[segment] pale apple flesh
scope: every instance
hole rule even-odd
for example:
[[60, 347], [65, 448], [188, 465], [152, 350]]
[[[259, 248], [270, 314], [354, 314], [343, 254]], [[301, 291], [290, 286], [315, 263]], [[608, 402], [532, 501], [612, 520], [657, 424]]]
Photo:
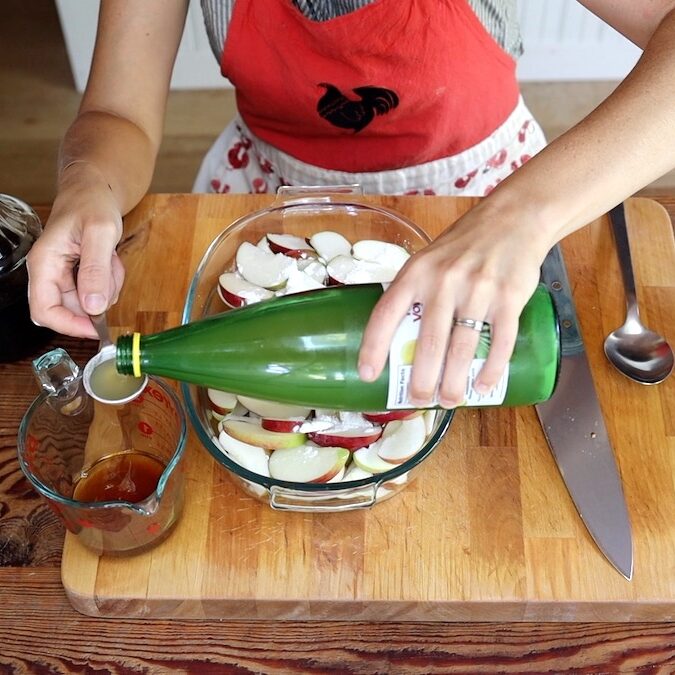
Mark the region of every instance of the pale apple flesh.
[[218, 438], [220, 446], [229, 457], [238, 464], [252, 472], [264, 476], [269, 476], [269, 454], [261, 447], [243, 442], [235, 438], [224, 431], [221, 431]]
[[309, 243], [323, 260], [327, 262], [339, 255], [350, 255], [352, 245], [344, 236], [339, 233], [331, 231], [322, 231], [312, 235], [309, 239]]
[[209, 400], [209, 405], [213, 411], [223, 415], [230, 413], [236, 406], [238, 400], [235, 394], [211, 388], [207, 388], [207, 396]]
[[239, 273], [245, 280], [255, 285], [271, 290], [275, 290], [284, 286], [292, 269], [297, 267], [294, 260], [281, 254], [268, 253], [260, 248], [248, 242], [243, 242], [239, 247], [236, 254], [236, 266]]
[[258, 446], [265, 449], [274, 450], [298, 446], [304, 443], [307, 439], [306, 434], [294, 432], [287, 432], [289, 433], [269, 431], [263, 428], [259, 423], [236, 420], [224, 419], [222, 423], [222, 428], [224, 432], [236, 439], [248, 444]]
[[378, 443], [377, 452], [382, 459], [390, 463], [399, 464], [409, 459], [422, 449], [427, 437], [425, 421], [423, 416], [418, 416], [407, 420], [395, 420], [387, 425]]
[[345, 466], [350, 454], [347, 449], [335, 447], [319, 447], [311, 445], [302, 445], [294, 447], [276, 450], [270, 457], [269, 464], [270, 477], [288, 481], [311, 483], [324, 483], [329, 481], [339, 473]]

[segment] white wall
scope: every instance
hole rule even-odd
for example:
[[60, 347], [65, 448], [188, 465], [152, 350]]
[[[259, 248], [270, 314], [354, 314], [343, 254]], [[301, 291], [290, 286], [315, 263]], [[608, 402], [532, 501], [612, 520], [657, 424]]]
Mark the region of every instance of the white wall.
[[[219, 88], [230, 85], [220, 74], [217, 62], [208, 42], [204, 26], [199, 0], [191, 0], [185, 29], [175, 65], [171, 86], [175, 89], [200, 89]], [[98, 0], [55, 0], [63, 32], [75, 83], [78, 91], [82, 91], [86, 84], [94, 46], [99, 3]]]
[[[632, 68], [640, 53], [637, 48], [573, 0], [518, 0], [525, 50], [518, 67], [519, 78], [524, 81], [551, 80], [619, 80]], [[230, 85], [220, 76], [218, 67], [205, 34], [199, 0], [191, 0], [186, 26], [173, 74], [172, 88], [179, 89], [217, 88]], [[81, 91], [85, 86], [94, 43], [98, 8], [98, 0], [55, 0], [61, 21], [76, 86]]]
[[519, 0], [519, 15], [525, 50], [518, 67], [519, 78], [523, 81], [552, 80], [620, 80], [633, 68], [642, 51], [578, 3], [570, 0]]

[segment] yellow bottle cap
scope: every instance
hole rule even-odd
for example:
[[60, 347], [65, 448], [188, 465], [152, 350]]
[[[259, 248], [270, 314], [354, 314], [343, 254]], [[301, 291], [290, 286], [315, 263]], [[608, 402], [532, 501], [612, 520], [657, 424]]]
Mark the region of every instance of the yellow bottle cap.
[[133, 373], [134, 377], [141, 378], [140, 357], [140, 343], [141, 333], [135, 332], [132, 337], [132, 363]]

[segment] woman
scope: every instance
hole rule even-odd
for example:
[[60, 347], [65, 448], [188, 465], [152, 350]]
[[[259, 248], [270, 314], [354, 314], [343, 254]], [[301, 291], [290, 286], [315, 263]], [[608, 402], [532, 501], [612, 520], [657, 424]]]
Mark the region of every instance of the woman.
[[[361, 379], [373, 380], [383, 368], [393, 330], [413, 302], [425, 306], [410, 391], [414, 405], [426, 405], [436, 394], [442, 406], [453, 407], [462, 401], [464, 385], [482, 321], [492, 324], [492, 348], [474, 387], [482, 393], [497, 384], [513, 349], [520, 311], [535, 288], [544, 254], [560, 240], [675, 166], [675, 49], [675, 0], [586, 0], [582, 3], [645, 50], [638, 65], [607, 100], [580, 123], [543, 150], [543, 136], [520, 100], [514, 73], [519, 41], [508, 29], [515, 11], [515, 0], [323, 0], [203, 0], [207, 27], [224, 74], [235, 83], [239, 115], [205, 159], [194, 187], [220, 192], [270, 190], [283, 183], [327, 184], [360, 182], [368, 191], [488, 195], [480, 203], [407, 264], [375, 308], [364, 337], [359, 362]], [[159, 145], [172, 65], [185, 21], [188, 0], [103, 0], [92, 70], [77, 119], [68, 130], [61, 149], [58, 192], [49, 222], [29, 257], [31, 311], [35, 321], [67, 334], [95, 337], [87, 314], [98, 314], [118, 298], [124, 273], [114, 249], [122, 234], [122, 216], [142, 198], [149, 185]], [[77, 279], [73, 278], [74, 263], [79, 260]]]

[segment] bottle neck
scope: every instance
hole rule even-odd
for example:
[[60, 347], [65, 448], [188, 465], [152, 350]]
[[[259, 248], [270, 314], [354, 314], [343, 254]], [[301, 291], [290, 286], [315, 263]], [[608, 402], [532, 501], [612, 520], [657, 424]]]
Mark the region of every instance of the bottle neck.
[[116, 345], [116, 366], [119, 373], [127, 375], [134, 375], [133, 352], [133, 348], [134, 334], [129, 334], [118, 337]]

